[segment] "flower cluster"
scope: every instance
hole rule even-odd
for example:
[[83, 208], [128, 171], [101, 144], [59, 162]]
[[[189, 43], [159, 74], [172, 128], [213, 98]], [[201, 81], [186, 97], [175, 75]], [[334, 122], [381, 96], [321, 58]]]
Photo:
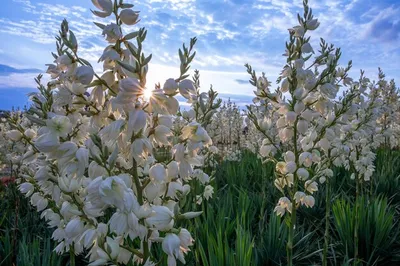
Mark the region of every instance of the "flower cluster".
[[380, 81], [376, 84], [364, 77], [363, 72], [359, 81], [353, 81], [348, 74], [351, 67], [351, 60], [345, 68], [339, 66], [341, 51], [321, 39], [319, 52], [316, 56], [307, 33], [318, 28], [319, 22], [313, 15], [308, 3], [304, 0], [304, 17], [298, 17], [299, 24], [289, 29], [290, 37], [286, 45], [285, 57], [287, 62], [278, 79], [279, 86], [275, 91], [271, 91], [271, 83], [263, 73], [259, 78], [250, 65], [245, 65], [251, 77], [250, 83], [256, 87], [254, 104], [248, 108], [248, 117], [263, 137], [259, 153], [264, 160], [274, 162], [276, 170], [275, 186], [284, 194], [277, 204], [275, 211], [281, 216], [287, 212], [292, 213], [294, 208], [302, 206], [313, 207], [315, 203], [312, 194], [318, 190], [318, 185], [323, 183], [333, 176], [332, 166], [344, 166], [360, 178], [368, 182], [374, 170], [373, 162], [375, 157], [374, 150], [391, 137], [395, 127], [392, 122], [398, 108], [394, 106], [397, 102], [398, 95], [393, 82], [387, 84], [380, 72]]
[[[104, 71], [99, 75], [90, 63], [79, 56], [79, 44], [67, 21], [63, 21], [57, 39], [57, 52], [53, 54], [55, 63], [47, 65], [51, 80], [46, 86], [41, 83], [41, 76], [37, 77], [38, 91], [30, 94], [32, 105], [29, 111], [22, 114], [22, 122], [12, 115], [8, 119], [9, 130], [5, 133], [12, 142], [23, 146], [23, 154], [15, 158], [25, 166], [18, 172], [21, 192], [31, 199], [31, 203], [54, 230], [53, 237], [59, 244], [56, 248], [57, 253], [87, 254], [91, 265], [121, 264], [154, 265], [158, 259], [152, 250], [156, 243], [160, 243], [170, 265], [176, 265], [176, 259], [185, 262], [184, 256], [194, 243], [189, 231], [178, 226], [181, 219], [192, 219], [202, 212], [182, 212], [182, 200], [194, 193], [191, 186], [195, 181], [204, 187], [200, 195], [192, 195], [192, 200], [209, 199], [214, 189], [208, 185], [210, 177], [202, 171], [203, 159], [201, 151], [213, 143], [202, 123], [210, 118], [203, 107], [204, 101], [198, 94], [196, 83], [188, 79], [188, 71], [195, 54], [193, 49], [197, 39], [192, 39], [189, 46], [179, 50], [181, 64], [179, 77], [166, 80], [163, 86], [156, 85], [154, 89], [147, 87], [146, 81], [151, 55], [145, 56], [142, 46], [148, 32], [143, 28], [125, 35], [123, 25], [136, 25], [139, 21], [139, 12], [132, 9], [133, 5], [111, 0], [91, 0], [97, 9], [92, 13], [101, 18], [115, 17], [115, 21], [107, 24], [96, 23], [108, 43], [99, 60]], [[203, 111], [203, 117], [192, 117], [189, 123], [184, 124], [178, 136], [174, 137], [173, 122], [178, 113], [179, 102], [174, 98], [179, 94]], [[168, 151], [164, 157], [157, 156], [162, 149]], [[200, 113], [190, 109], [188, 113]]]

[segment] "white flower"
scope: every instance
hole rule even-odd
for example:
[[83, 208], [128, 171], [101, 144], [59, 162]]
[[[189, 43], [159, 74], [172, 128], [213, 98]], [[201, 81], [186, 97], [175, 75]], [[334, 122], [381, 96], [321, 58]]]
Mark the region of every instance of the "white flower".
[[77, 68], [76, 71], [75, 75], [79, 82], [85, 85], [89, 85], [92, 82], [94, 74], [93, 68], [89, 66], [81, 66]]
[[127, 133], [127, 134], [129, 137], [133, 134], [137, 134], [140, 130], [144, 130], [145, 126], [146, 128], [147, 120], [147, 116], [145, 112], [143, 110], [139, 109], [135, 109], [129, 112], [128, 128]]
[[301, 180], [307, 180], [309, 176], [309, 172], [305, 169], [304, 168], [300, 168], [298, 169], [297, 170], [297, 174]]
[[192, 81], [188, 79], [184, 79], [186, 80], [182, 80], [179, 84], [179, 91], [181, 95], [185, 98], [189, 100], [192, 99], [193, 96], [196, 95], [196, 90]]
[[92, 0], [92, 3], [99, 9], [104, 12], [94, 11], [92, 11], [94, 14], [100, 17], [104, 18], [110, 16], [113, 10], [113, 4], [111, 0]]
[[318, 191], [318, 185], [315, 181], [309, 180], [305, 182], [305, 189], [312, 194], [313, 192]]
[[330, 99], [334, 99], [335, 98], [338, 91], [337, 87], [334, 85], [330, 83], [326, 83], [320, 86], [319, 85], [320, 92], [325, 96]]
[[58, 184], [61, 190], [66, 192], [71, 193], [76, 192], [79, 188], [81, 184], [80, 181], [81, 181], [80, 179], [65, 177], [59, 177], [58, 180]]
[[180, 243], [181, 243], [180, 239], [177, 235], [169, 233], [165, 236], [165, 237], [162, 243], [162, 248], [164, 252], [168, 255], [168, 266], [171, 266], [176, 265], [175, 259], [179, 257], [180, 247]]
[[307, 195], [304, 199], [304, 204], [308, 207], [312, 208], [314, 205], [315, 204], [315, 200], [313, 196], [309, 195]]
[[161, 182], [166, 181], [167, 176], [167, 172], [165, 168], [162, 164], [157, 163], [150, 168], [149, 173], [150, 179], [154, 182]]
[[313, 163], [312, 158], [312, 154], [308, 152], [304, 152], [302, 153], [301, 153], [299, 157], [299, 161], [300, 165], [304, 165], [306, 167], [310, 167], [312, 164]]
[[278, 162], [276, 165], [276, 171], [280, 172], [280, 173], [284, 174], [288, 173], [286, 171], [286, 163], [284, 162]]
[[284, 172], [292, 174], [296, 171], [297, 167], [296, 163], [294, 161], [290, 161], [286, 163], [286, 171]]
[[302, 53], [314, 53], [314, 51], [310, 43], [307, 42], [303, 44], [301, 48]]
[[59, 146], [59, 141], [57, 135], [56, 135], [48, 133], [46, 134], [44, 134], [38, 137], [35, 142], [35, 146], [42, 152], [51, 152]]
[[295, 121], [297, 117], [297, 114], [295, 113], [296, 112], [290, 111], [286, 113], [286, 121], [291, 124], [293, 124]]
[[288, 92], [289, 90], [290, 83], [289, 82], [287, 78], [283, 79], [283, 80], [281, 84], [281, 92], [284, 93]]
[[139, 16], [139, 12], [135, 11], [134, 11], [131, 9], [123, 9], [120, 14], [120, 18], [123, 23], [127, 25], [134, 25], [137, 23]]
[[157, 230], [166, 231], [172, 228], [174, 224], [174, 219], [173, 221], [174, 215], [172, 211], [168, 208], [164, 206], [152, 206], [152, 212], [150, 216], [151, 217], [146, 218], [146, 221], [151, 227], [155, 227]]
[[211, 199], [214, 192], [214, 188], [211, 185], [207, 185], [205, 188], [203, 195], [206, 200], [209, 200], [210, 197]]
[[294, 33], [294, 37], [303, 37], [305, 33], [305, 30], [303, 26], [296, 26], [292, 28], [292, 29]]
[[158, 144], [162, 146], [167, 145], [171, 144], [170, 143], [168, 140], [168, 137], [172, 136], [172, 132], [171, 129], [163, 125], [159, 125], [155, 128], [154, 133], [154, 137]]
[[106, 40], [110, 43], [115, 43], [115, 42], [123, 37], [123, 35], [120, 28], [117, 24], [113, 23], [106, 25], [103, 30], [103, 36], [106, 36]]
[[19, 188], [21, 192], [21, 193], [25, 194], [26, 197], [28, 197], [33, 194], [34, 190], [34, 186], [30, 183], [26, 182], [27, 183], [22, 183], [19, 187]]
[[294, 130], [291, 128], [285, 128], [279, 132], [279, 136], [283, 142], [286, 142], [293, 138], [294, 134]]
[[64, 55], [59, 56], [55, 61], [60, 69], [63, 70], [64, 70], [72, 64], [72, 60], [68, 55], [64, 54]]
[[57, 115], [47, 120], [46, 124], [47, 126], [50, 130], [50, 132], [58, 136], [62, 137], [66, 137], [72, 130], [72, 125], [69, 118], [65, 116]]
[[306, 194], [303, 192], [297, 191], [294, 196], [294, 197], [296, 201], [296, 203], [299, 203], [303, 204]]
[[65, 228], [65, 232], [67, 237], [72, 238], [80, 235], [84, 230], [84, 224], [80, 218], [74, 218], [73, 220], [69, 221]]
[[32, 139], [36, 137], [36, 131], [32, 129], [26, 129], [24, 133], [24, 134], [27, 138]]
[[298, 120], [297, 129], [299, 133], [304, 135], [307, 132], [309, 124], [306, 120], [300, 120], [299, 122]]
[[14, 141], [18, 141], [21, 140], [22, 136], [23, 136], [21, 132], [17, 130], [11, 130], [7, 132], [6, 135], [8, 138]]
[[179, 166], [177, 162], [175, 161], [170, 162], [167, 166], [167, 176], [170, 178], [174, 178], [178, 176], [179, 170]]
[[290, 162], [294, 162], [296, 158], [295, 159], [295, 154], [291, 151], [287, 151], [284, 155], [284, 159], [286, 163]]
[[320, 24], [318, 21], [318, 19], [310, 19], [312, 20], [308, 20], [307, 19], [306, 24], [307, 29], [312, 30], [314, 30], [318, 28]]
[[134, 195], [132, 190], [128, 188], [123, 180], [117, 176], [107, 177], [104, 181], [102, 181], [99, 187], [99, 191], [101, 196], [102, 201], [107, 204], [113, 205], [122, 210], [126, 210], [130, 211], [131, 210], [138, 205], [136, 198]]
[[174, 80], [176, 79], [171, 78], [165, 81], [163, 88], [164, 92], [168, 95], [171, 95], [175, 94], [178, 89], [178, 83]]
[[188, 249], [189, 251], [189, 247], [193, 245], [193, 243], [194, 239], [192, 237], [190, 233], [187, 229], [182, 228], [179, 233], [180, 245], [181, 247], [187, 251]]

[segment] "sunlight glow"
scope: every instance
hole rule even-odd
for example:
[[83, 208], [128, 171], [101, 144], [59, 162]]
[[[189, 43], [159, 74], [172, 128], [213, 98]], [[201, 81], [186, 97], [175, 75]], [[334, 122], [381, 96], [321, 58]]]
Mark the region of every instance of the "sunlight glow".
[[145, 88], [144, 93], [143, 95], [145, 100], [149, 100], [151, 97], [153, 93], [153, 90], [150, 88]]

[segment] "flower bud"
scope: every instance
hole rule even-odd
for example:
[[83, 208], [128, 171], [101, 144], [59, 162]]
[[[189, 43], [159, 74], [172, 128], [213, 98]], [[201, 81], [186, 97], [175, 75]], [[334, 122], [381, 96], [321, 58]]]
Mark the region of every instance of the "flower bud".
[[189, 212], [182, 214], [183, 218], [187, 219], [191, 219], [199, 216], [204, 212], [201, 211], [199, 212]]

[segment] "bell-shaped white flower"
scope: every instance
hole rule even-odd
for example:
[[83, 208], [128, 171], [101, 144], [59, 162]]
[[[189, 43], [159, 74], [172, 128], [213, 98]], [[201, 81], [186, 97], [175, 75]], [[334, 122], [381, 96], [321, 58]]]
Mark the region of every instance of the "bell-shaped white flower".
[[89, 85], [92, 82], [94, 74], [93, 68], [89, 66], [81, 66], [77, 68], [76, 71], [75, 75], [79, 82], [85, 85]]
[[164, 252], [168, 255], [168, 266], [176, 265], [175, 259], [179, 256], [180, 248], [181, 241], [179, 237], [175, 234], [168, 233], [165, 237], [162, 243], [162, 248]]
[[83, 221], [79, 218], [77, 217], [68, 222], [68, 223], [65, 228], [65, 232], [67, 237], [72, 238], [80, 235], [84, 230], [84, 225]]
[[129, 211], [138, 206], [137, 201], [135, 196], [132, 190], [128, 188], [123, 180], [117, 176], [107, 177], [104, 181], [102, 181], [99, 187], [99, 191], [101, 196], [102, 201], [108, 204], [115, 206], [121, 210], [125, 210]]
[[127, 25], [135, 25], [138, 21], [139, 16], [139, 12], [135, 11], [134, 11], [131, 9], [123, 9], [120, 14], [120, 18], [123, 23]]
[[318, 185], [315, 181], [309, 180], [305, 182], [305, 189], [312, 194], [313, 193], [316, 191], [318, 191]]
[[164, 166], [163, 165], [158, 163], [159, 164], [156, 164], [150, 168], [149, 173], [150, 179], [154, 182], [161, 182], [166, 181], [167, 176], [167, 172]]
[[17, 130], [11, 130], [7, 132], [6, 135], [8, 138], [14, 141], [18, 141], [21, 140], [22, 136], [23, 136], [21, 132]]
[[152, 227], [156, 228], [158, 230], [162, 231], [166, 231], [172, 228], [174, 223], [174, 219], [173, 221], [174, 216], [173, 212], [168, 208], [164, 206], [152, 206], [152, 210], [153, 210], [150, 216], [151, 217], [146, 218], [146, 222]]
[[51, 133], [61, 137], [66, 137], [72, 130], [72, 125], [68, 117], [59, 115], [57, 115], [51, 118], [52, 119], [47, 120], [46, 124], [49, 129]]
[[185, 98], [189, 100], [191, 100], [194, 95], [196, 95], [196, 90], [194, 85], [192, 81], [188, 79], [184, 79], [186, 80], [182, 80], [179, 84], [179, 91], [181, 95]]
[[174, 80], [176, 79], [170, 78], [169, 80], [168, 78], [164, 84], [163, 88], [164, 92], [168, 95], [172, 95], [176, 93], [178, 89], [178, 83]]

